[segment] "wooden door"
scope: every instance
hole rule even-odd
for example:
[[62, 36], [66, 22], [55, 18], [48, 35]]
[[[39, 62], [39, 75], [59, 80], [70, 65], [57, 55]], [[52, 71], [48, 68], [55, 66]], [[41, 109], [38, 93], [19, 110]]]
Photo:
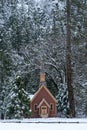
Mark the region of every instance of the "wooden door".
[[47, 106], [41, 106], [41, 115], [42, 117], [46, 117], [48, 115], [47, 110]]

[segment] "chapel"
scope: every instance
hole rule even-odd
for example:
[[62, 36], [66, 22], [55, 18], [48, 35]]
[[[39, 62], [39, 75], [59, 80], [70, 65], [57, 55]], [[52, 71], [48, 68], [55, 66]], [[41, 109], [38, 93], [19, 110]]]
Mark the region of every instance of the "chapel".
[[31, 101], [31, 105], [32, 117], [35, 118], [41, 118], [39, 117], [43, 118], [52, 117], [56, 117], [57, 115], [57, 101], [56, 99], [48, 89], [46, 85], [45, 76], [45, 72], [44, 67], [42, 64], [40, 71], [40, 79], [39, 88], [35, 94], [34, 95]]

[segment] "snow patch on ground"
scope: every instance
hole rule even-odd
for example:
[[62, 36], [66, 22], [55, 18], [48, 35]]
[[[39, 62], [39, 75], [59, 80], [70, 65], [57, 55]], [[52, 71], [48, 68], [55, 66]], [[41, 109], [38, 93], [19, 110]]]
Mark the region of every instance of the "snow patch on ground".
[[69, 119], [65, 118], [34, 118], [36, 119], [31, 119], [15, 120], [0, 120], [0, 130], [30, 130], [28, 129], [33, 130], [51, 130], [49, 129], [54, 130], [74, 130], [72, 129], [77, 130], [82, 130], [82, 129], [86, 130], [87, 128], [87, 120], [85, 117], [84, 119], [76, 118]]

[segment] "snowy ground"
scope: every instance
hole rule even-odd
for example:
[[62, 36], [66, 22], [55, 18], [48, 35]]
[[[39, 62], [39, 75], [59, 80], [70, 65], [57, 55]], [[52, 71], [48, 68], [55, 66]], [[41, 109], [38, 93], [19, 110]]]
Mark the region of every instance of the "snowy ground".
[[73, 119], [59, 118], [49, 118], [43, 119], [39, 118], [41, 119], [32, 119], [16, 120], [0, 120], [0, 130], [87, 130], [87, 119], [76, 119], [78, 118]]

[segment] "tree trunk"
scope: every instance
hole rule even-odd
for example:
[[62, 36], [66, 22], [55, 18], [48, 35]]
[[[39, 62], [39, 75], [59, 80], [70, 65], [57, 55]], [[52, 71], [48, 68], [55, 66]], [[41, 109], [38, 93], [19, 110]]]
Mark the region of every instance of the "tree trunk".
[[69, 106], [69, 116], [71, 117], [75, 117], [75, 111], [74, 96], [72, 82], [72, 74], [71, 59], [71, 26], [70, 28], [71, 23], [69, 22], [71, 22], [70, 17], [70, 0], [66, 0], [66, 11], [67, 15], [66, 13], [67, 17], [66, 15], [67, 19], [67, 24], [66, 29], [67, 33], [66, 36], [67, 34], [66, 39], [66, 77], [68, 90], [68, 94]]

